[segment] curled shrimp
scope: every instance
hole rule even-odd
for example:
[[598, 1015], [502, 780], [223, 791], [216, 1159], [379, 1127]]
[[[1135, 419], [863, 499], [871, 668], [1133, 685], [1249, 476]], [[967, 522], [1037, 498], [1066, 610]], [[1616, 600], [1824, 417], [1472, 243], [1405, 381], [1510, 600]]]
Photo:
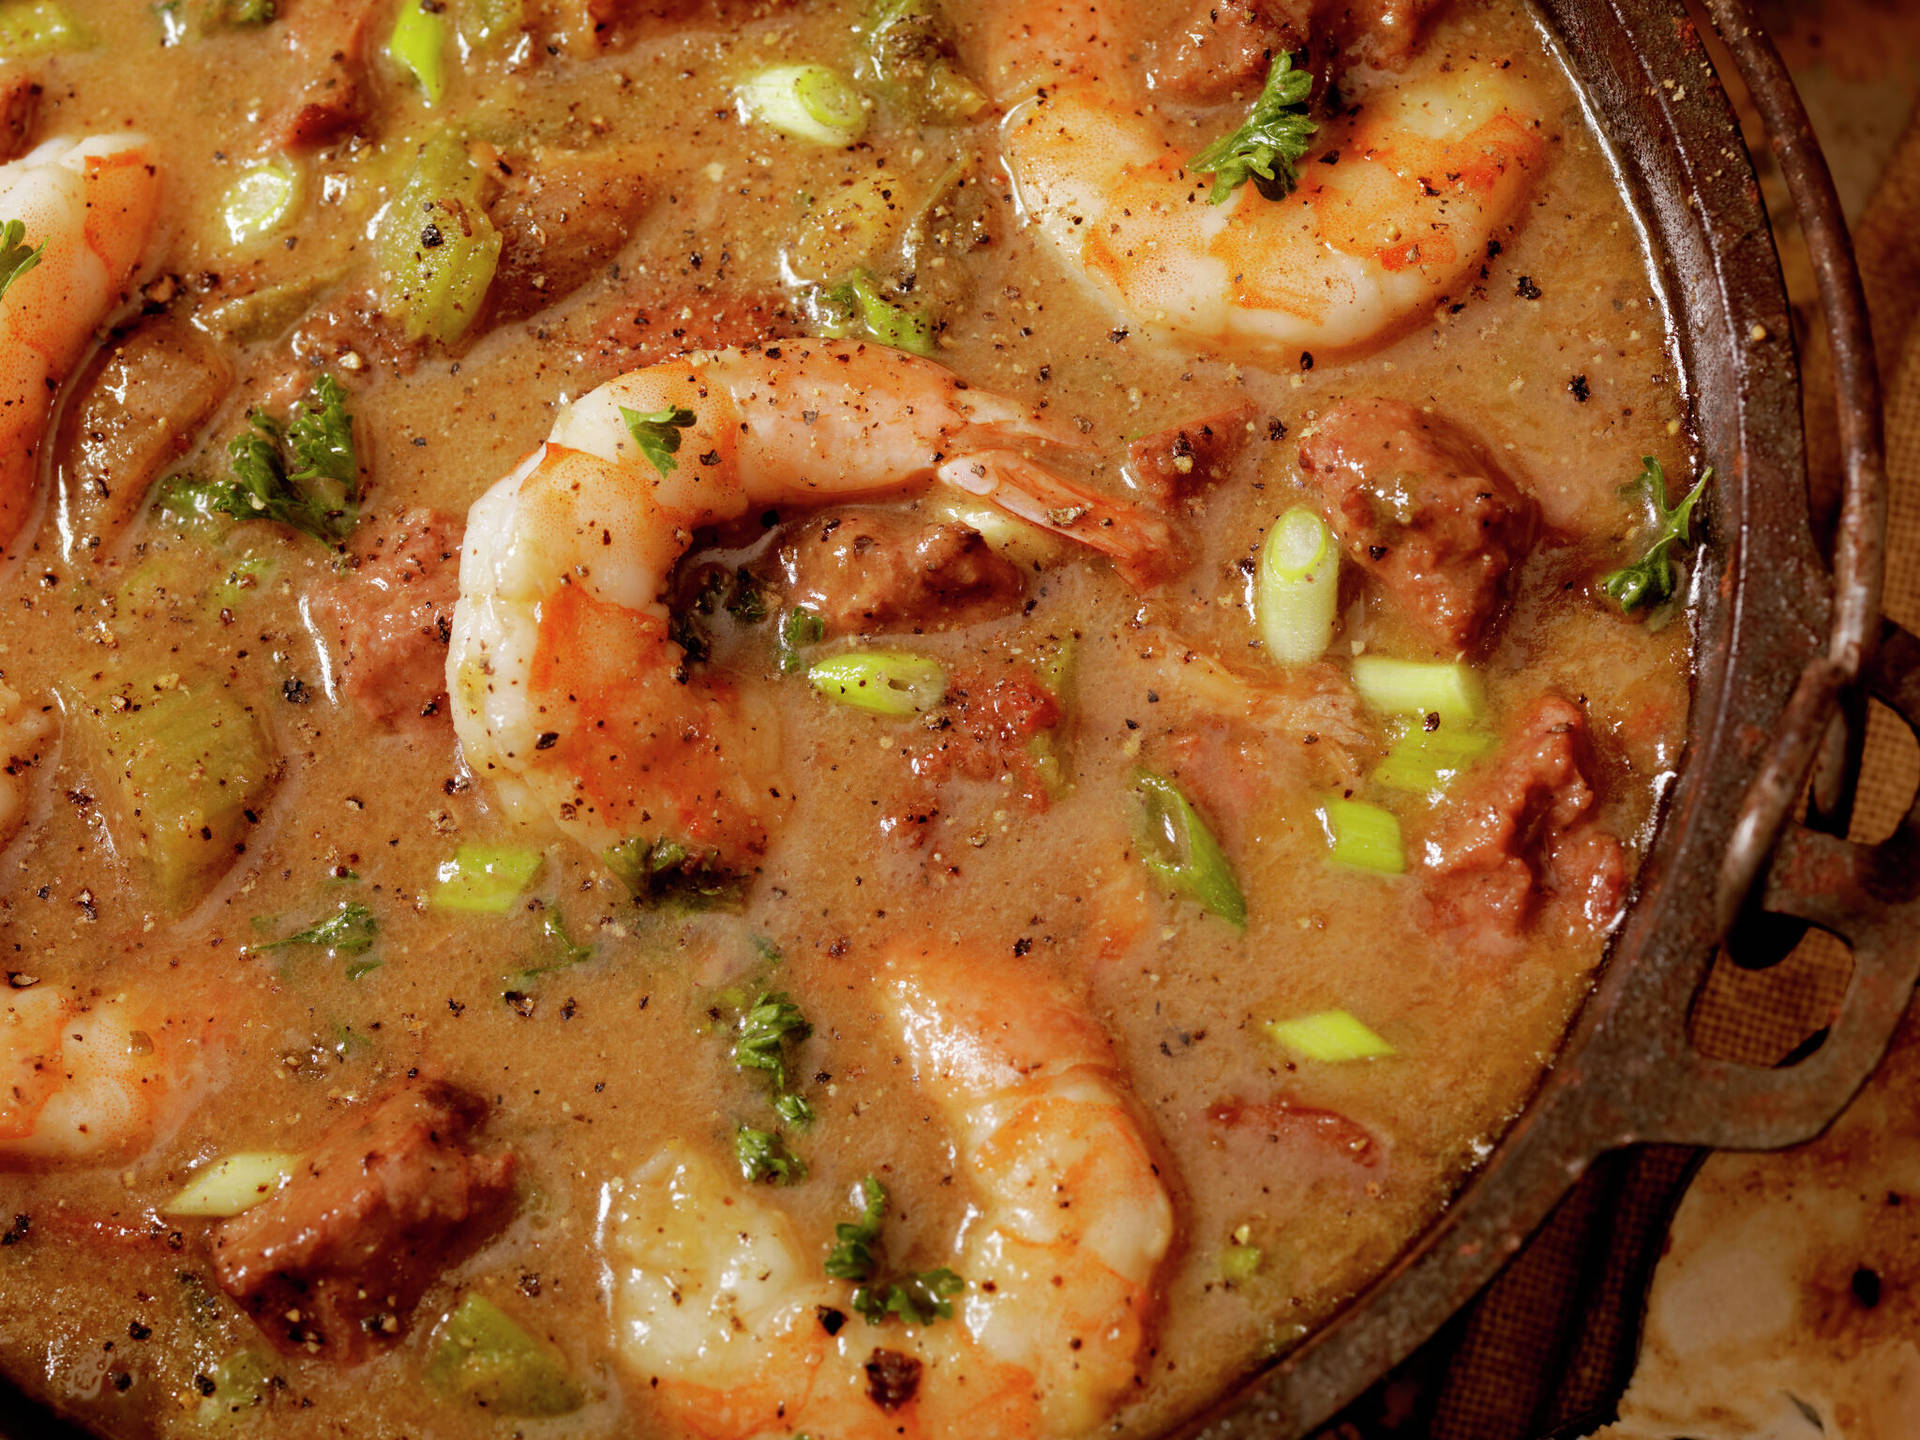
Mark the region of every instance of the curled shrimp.
[[154, 1003], [125, 995], [90, 1001], [57, 985], [38, 984], [0, 996], [0, 1168], [47, 1163], [102, 1164], [128, 1159], [164, 1139], [190, 1106], [209, 1026], [186, 1018], [167, 1015]]
[[[1169, 545], [1165, 523], [1055, 474], [1013, 447], [1030, 442], [1085, 449], [1082, 437], [1007, 398], [971, 388], [940, 364], [853, 342], [822, 341], [700, 354], [631, 371], [588, 393], [561, 415], [549, 441], [475, 503], [468, 518], [447, 672], [454, 722], [469, 766], [495, 783], [511, 808], [551, 819], [596, 851], [630, 839], [667, 840], [716, 855], [729, 868], [762, 849], [784, 799], [775, 783], [778, 738], [767, 715], [747, 715], [724, 679], [685, 676], [683, 650], [670, 638], [664, 590], [696, 530], [766, 509], [885, 496], [931, 478], [1105, 553], [1136, 580], [1153, 573]], [[630, 427], [645, 417], [672, 417], [674, 452], [649, 461]]]
[[742, 1440], [762, 1434], [828, 1434], [847, 1440], [968, 1434], [984, 1440], [1031, 1440], [1087, 1434], [1113, 1413], [1132, 1384], [1145, 1347], [1160, 1266], [1173, 1239], [1173, 1210], [1105, 1034], [1076, 1000], [1035, 967], [992, 968], [960, 955], [898, 955], [879, 981], [883, 1007], [917, 1084], [944, 1116], [974, 1205], [950, 1261], [967, 1283], [952, 1318], [922, 1326], [874, 1327], [849, 1318], [848, 1284], [829, 1280], [781, 1211], [723, 1176], [714, 1163], [678, 1141], [607, 1192], [603, 1238], [614, 1275], [612, 1299], [620, 1355], [682, 1430], [712, 1440]]
[[1517, 211], [1547, 153], [1532, 100], [1496, 61], [1462, 58], [1424, 79], [1377, 78], [1354, 96], [1361, 103], [1321, 124], [1293, 194], [1274, 202], [1246, 183], [1220, 205], [1210, 203], [1211, 178], [1185, 169], [1193, 144], [1168, 137], [1128, 77], [1100, 5], [1016, 6], [1020, 20], [1003, 40], [1002, 96], [1014, 104], [1003, 126], [1001, 147], [1023, 212], [1070, 266], [1137, 325], [1163, 327], [1196, 342], [1252, 351], [1340, 351], [1389, 334], [1450, 296]]
[[45, 247], [31, 267], [16, 273], [0, 298], [0, 550], [12, 544], [23, 528], [37, 498], [40, 444], [46, 433], [52, 393], [69, 374], [100, 321], [125, 300], [146, 256], [159, 202], [158, 168], [148, 139], [130, 134], [49, 141], [19, 159], [0, 166], [0, 221], [20, 220], [27, 247]]

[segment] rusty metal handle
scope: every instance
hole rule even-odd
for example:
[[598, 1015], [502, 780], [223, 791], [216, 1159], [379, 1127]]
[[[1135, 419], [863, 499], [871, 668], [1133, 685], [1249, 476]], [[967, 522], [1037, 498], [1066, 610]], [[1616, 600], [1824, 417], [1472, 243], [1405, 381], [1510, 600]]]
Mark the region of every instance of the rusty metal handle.
[[[1882, 427], [1882, 398], [1866, 303], [1838, 196], [1802, 102], [1784, 64], [1745, 0], [1704, 0], [1716, 27], [1735, 59], [1763, 121], [1806, 239], [1832, 349], [1845, 481], [1833, 566], [1834, 594], [1827, 650], [1804, 668], [1777, 731], [1777, 740], [1746, 796], [1715, 882], [1716, 933], [1726, 935], [1757, 886], [1820, 754], [1845, 693], [1855, 686], [1872, 659], [1880, 625], [1888, 500]], [[1857, 756], [1857, 743], [1838, 747], [1838, 754]]]

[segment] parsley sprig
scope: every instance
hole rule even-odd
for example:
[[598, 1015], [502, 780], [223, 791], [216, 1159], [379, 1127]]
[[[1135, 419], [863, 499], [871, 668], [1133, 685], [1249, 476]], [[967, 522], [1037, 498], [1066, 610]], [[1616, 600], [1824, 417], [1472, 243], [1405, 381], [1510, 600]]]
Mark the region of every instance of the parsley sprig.
[[331, 376], [323, 373], [308, 396], [299, 403], [284, 428], [266, 415], [251, 414], [248, 429], [228, 444], [229, 477], [202, 482], [178, 475], [168, 482], [162, 502], [180, 514], [206, 516], [221, 512], [242, 520], [267, 520], [281, 523], [333, 546], [342, 546], [357, 522], [359, 494], [357, 458], [344, 394]]
[[886, 1272], [881, 1263], [881, 1231], [888, 1203], [886, 1187], [870, 1175], [859, 1184], [856, 1202], [863, 1207], [858, 1221], [836, 1225], [836, 1241], [825, 1262], [824, 1271], [831, 1278], [853, 1281], [856, 1286], [849, 1303], [872, 1325], [883, 1324], [891, 1314], [911, 1325], [925, 1325], [953, 1315], [951, 1300], [965, 1289], [965, 1281], [947, 1267], [921, 1272]]
[[679, 467], [674, 457], [682, 442], [681, 431], [693, 425], [696, 417], [691, 410], [681, 407], [669, 407], [656, 412], [642, 413], [622, 405], [620, 413], [629, 432], [642, 454], [663, 478]]
[[48, 243], [43, 240], [38, 247], [28, 247], [25, 243], [25, 223], [15, 218], [0, 226], [0, 300], [4, 297], [11, 285], [35, 267], [43, 257]]
[[1709, 466], [1679, 504], [1668, 508], [1666, 479], [1662, 465], [1652, 456], [1643, 457], [1643, 472], [1622, 493], [1641, 493], [1652, 511], [1653, 526], [1647, 550], [1638, 561], [1605, 575], [1600, 582], [1602, 590], [1626, 612], [1670, 598], [1677, 590], [1678, 578], [1671, 552], [1676, 545], [1689, 545], [1692, 511], [1714, 472]]
[[1219, 205], [1250, 179], [1265, 199], [1282, 200], [1298, 185], [1297, 162], [1310, 150], [1318, 125], [1305, 113], [1313, 82], [1309, 72], [1293, 70], [1293, 56], [1283, 51], [1274, 59], [1262, 91], [1245, 122], [1238, 129], [1210, 145], [1187, 162], [1187, 170], [1215, 177], [1209, 203]]
[[811, 1105], [790, 1087], [791, 1050], [812, 1035], [812, 1026], [787, 994], [776, 992], [762, 992], [742, 1015], [732, 1051], [733, 1064], [743, 1072], [766, 1075], [773, 1107], [785, 1123], [795, 1126], [809, 1125], [814, 1117]]
[[742, 1176], [751, 1183], [782, 1185], [794, 1184], [806, 1177], [807, 1167], [778, 1134], [742, 1124], [737, 1127], [735, 1139], [736, 1156]]

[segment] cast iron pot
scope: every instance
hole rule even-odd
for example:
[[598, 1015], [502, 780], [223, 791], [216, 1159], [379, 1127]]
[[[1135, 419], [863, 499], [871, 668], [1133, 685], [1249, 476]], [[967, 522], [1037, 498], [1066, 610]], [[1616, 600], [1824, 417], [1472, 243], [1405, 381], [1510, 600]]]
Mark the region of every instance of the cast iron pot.
[[[1808, 242], [1832, 347], [1846, 477], [1837, 512], [1809, 494], [1799, 376], [1780, 267], [1749, 155], [1694, 22], [1677, 0], [1538, 0], [1648, 228], [1673, 320], [1695, 438], [1717, 474], [1694, 611], [1696, 670], [1689, 741], [1626, 917], [1555, 1065], [1486, 1164], [1391, 1268], [1299, 1347], [1186, 1430], [1207, 1440], [1297, 1440], [1398, 1363], [1486, 1284], [1598, 1156], [1644, 1141], [1733, 1149], [1773, 1149], [1817, 1136], [1856, 1092], [1881, 1058], [1920, 977], [1920, 799], [1885, 843], [1863, 847], [1843, 840], [1869, 694], [1920, 732], [1920, 639], [1880, 619], [1886, 509], [1879, 387], [1861, 289], [1834, 189], [1789, 76], [1743, 0], [1703, 0], [1762, 115]], [[1762, 1070], [1700, 1055], [1687, 1039], [1690, 1008], [1727, 935], [1797, 933], [1811, 923], [1850, 944], [1854, 971], [1824, 1043], [1794, 1066]], [[1831, 566], [1814, 540], [1831, 529]], [[1806, 823], [1789, 820], [1806, 793]]]
[[[1185, 1429], [1204, 1440], [1297, 1440], [1417, 1347], [1491, 1278], [1596, 1157], [1641, 1141], [1761, 1150], [1816, 1136], [1860, 1087], [1882, 1055], [1920, 974], [1920, 804], [1884, 844], [1866, 848], [1787, 820], [1812, 774], [1811, 824], [1842, 833], [1867, 692], [1920, 730], [1920, 640], [1878, 620], [1886, 508], [1878, 388], [1860, 288], [1831, 184], [1785, 70], [1740, 0], [1705, 0], [1762, 111], [1810, 244], [1833, 345], [1847, 472], [1830, 567], [1815, 542], [1806, 470], [1798, 372], [1780, 269], [1750, 159], [1693, 21], [1675, 0], [1534, 0], [1558, 38], [1652, 236], [1700, 451], [1717, 468], [1695, 612], [1696, 674], [1689, 742], [1625, 920], [1556, 1064], [1489, 1160], [1394, 1266], [1302, 1345]], [[1686, 1038], [1689, 1007], [1729, 929], [1761, 911], [1830, 929], [1853, 947], [1853, 978], [1824, 1045], [1791, 1069], [1758, 1070], [1700, 1056]], [[0, 1380], [0, 1432], [9, 1440], [85, 1440], [81, 1433]]]

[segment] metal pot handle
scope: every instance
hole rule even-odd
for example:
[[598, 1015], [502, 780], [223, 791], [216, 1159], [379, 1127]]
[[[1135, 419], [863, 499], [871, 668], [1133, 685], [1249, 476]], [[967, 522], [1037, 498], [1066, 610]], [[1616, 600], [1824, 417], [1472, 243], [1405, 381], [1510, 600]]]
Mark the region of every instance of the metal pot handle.
[[[1732, 1148], [1768, 1148], [1808, 1139], [1833, 1119], [1876, 1068], [1911, 998], [1920, 967], [1920, 800], [1891, 838], [1877, 846], [1856, 845], [1822, 829], [1845, 831], [1859, 755], [1865, 691], [1887, 704], [1920, 734], [1920, 639], [1881, 619], [1888, 503], [1880, 386], [1864, 293], [1831, 177], [1789, 73], [1745, 0], [1705, 0], [1761, 115], [1807, 242], [1833, 357], [1845, 480], [1833, 562], [1834, 590], [1827, 648], [1803, 669], [1763, 765], [1743, 803], [1715, 881], [1715, 936], [1725, 936], [1748, 907], [1804, 920], [1839, 935], [1852, 946], [1854, 973], [1824, 1045], [1796, 1066], [1767, 1070], [1703, 1056], [1677, 1032], [1662, 1079], [1661, 1117], [1645, 1137]], [[1811, 774], [1815, 783], [1808, 825], [1788, 823]]]

